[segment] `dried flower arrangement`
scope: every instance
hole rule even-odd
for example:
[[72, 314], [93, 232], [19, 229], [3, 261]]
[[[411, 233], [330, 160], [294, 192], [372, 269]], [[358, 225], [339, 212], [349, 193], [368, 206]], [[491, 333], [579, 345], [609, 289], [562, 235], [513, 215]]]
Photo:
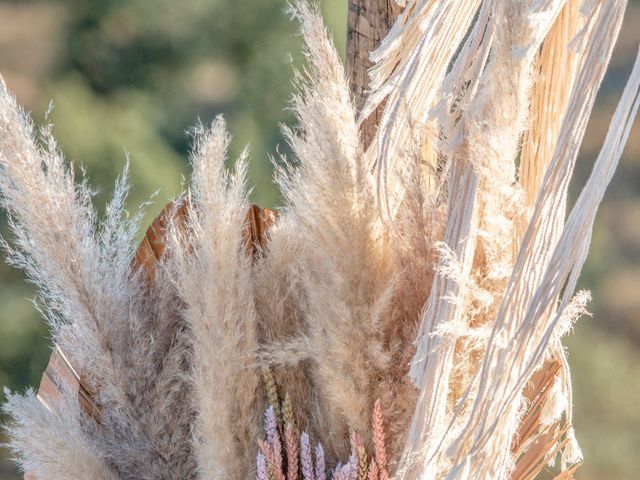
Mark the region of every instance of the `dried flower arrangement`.
[[[300, 434], [295, 422], [294, 413], [290, 395], [286, 394], [283, 402], [279, 401], [276, 383], [271, 371], [265, 368], [264, 375], [269, 406], [265, 413], [264, 427], [266, 439], [259, 443], [259, 452], [257, 457], [256, 476], [257, 480], [277, 479], [282, 480], [327, 480], [325, 453], [322, 444], [318, 443], [313, 454], [308, 433], [304, 431]], [[389, 478], [387, 468], [387, 457], [383, 416], [381, 403], [376, 400], [371, 420], [371, 440], [373, 448], [373, 455], [369, 457], [361, 436], [356, 431], [350, 434], [350, 454], [345, 464], [338, 463], [332, 471], [330, 478], [340, 480], [384, 480]]]
[[220, 118], [196, 135], [190, 192], [160, 215], [136, 251], [135, 242], [140, 216], [125, 214], [126, 171], [102, 220], [98, 221], [86, 180], [76, 182], [47, 128], [39, 135], [3, 85], [0, 94], [0, 203], [10, 214], [13, 242], [4, 244], [10, 262], [23, 269], [38, 287], [56, 348], [39, 393], [10, 394], [4, 409], [11, 417], [11, 446], [21, 466], [37, 479], [373, 479], [531, 479], [555, 461], [558, 479], [570, 478], [582, 459], [572, 426], [571, 387], [567, 359], [560, 340], [586, 308], [588, 292], [575, 293], [577, 278], [587, 253], [596, 210], [617, 164], [640, 100], [640, 60], [635, 65], [592, 173], [567, 216], [567, 190], [581, 139], [622, 21], [626, 0], [385, 0], [399, 16], [372, 57], [370, 92], [356, 108], [341, 64], [316, 10], [301, 2], [292, 9], [301, 22], [309, 67], [296, 77], [300, 92], [293, 99], [299, 127], [285, 131], [297, 162], [275, 167], [285, 204], [277, 214], [250, 206], [245, 182], [246, 158], [239, 159], [232, 173], [223, 168], [230, 139]]

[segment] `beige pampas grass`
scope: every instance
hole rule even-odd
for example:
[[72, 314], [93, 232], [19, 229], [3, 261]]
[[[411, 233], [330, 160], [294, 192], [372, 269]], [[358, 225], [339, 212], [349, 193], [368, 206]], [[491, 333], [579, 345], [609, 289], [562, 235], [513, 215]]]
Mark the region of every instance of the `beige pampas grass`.
[[[278, 223], [295, 231], [289, 234], [298, 237], [298, 254], [291, 277], [298, 279], [302, 296], [296, 313], [304, 322], [293, 327], [299, 332], [294, 338], [269, 347], [264, 360], [276, 365], [306, 363], [311, 390], [317, 396], [309, 407], [319, 423], [319, 434], [325, 444], [336, 448], [332, 455], [344, 456], [347, 452], [350, 430], [365, 431], [374, 398], [381, 398], [394, 434], [390, 450], [398, 452], [412, 406], [414, 391], [406, 376], [419, 311], [426, 298], [426, 289], [432, 277], [433, 242], [439, 232], [437, 206], [433, 212], [425, 210], [436, 205], [436, 199], [421, 190], [423, 171], [414, 167], [411, 183], [415, 186], [407, 195], [402, 227], [386, 232], [375, 199], [375, 177], [367, 166], [341, 65], [318, 16], [303, 6], [298, 10], [308, 48], [309, 70], [302, 86], [302, 94], [294, 100], [300, 130], [289, 132], [290, 143], [299, 163], [294, 169], [280, 174], [279, 181], [287, 204]], [[280, 251], [279, 241], [289, 241], [275, 226], [268, 248]], [[419, 152], [407, 153], [407, 163], [417, 163]], [[413, 235], [422, 226], [431, 228], [431, 235]], [[328, 442], [327, 433], [335, 439]]]
[[[561, 339], [588, 307], [589, 292], [575, 292], [577, 279], [588, 250], [595, 213], [616, 166], [640, 101], [640, 56], [636, 63], [593, 172], [567, 217], [567, 191], [582, 136], [624, 15], [624, 0], [476, 0], [404, 0], [398, 20], [372, 57], [370, 92], [361, 112], [355, 111], [347, 77], [317, 10], [302, 2], [292, 8], [306, 43], [307, 68], [296, 74], [296, 126], [284, 129], [296, 160], [284, 159], [275, 176], [285, 203], [276, 214], [248, 204], [245, 155], [229, 173], [224, 165], [230, 140], [222, 118], [196, 131], [190, 190], [165, 210], [136, 251], [134, 241], [138, 217], [128, 218], [123, 207], [127, 191], [125, 179], [120, 180], [105, 219], [98, 222], [86, 180], [77, 184], [47, 129], [39, 142], [29, 121], [3, 86], [0, 96], [0, 199], [12, 219], [13, 243], [5, 243], [11, 262], [22, 268], [39, 287], [44, 311], [68, 376], [48, 370], [40, 396], [11, 394], [5, 408], [15, 421], [8, 427], [17, 461], [39, 478], [178, 479], [246, 478], [294, 480], [475, 479], [532, 479], [552, 463], [559, 478], [571, 478], [582, 460], [573, 425], [570, 373]], [[366, 150], [361, 141], [360, 125], [375, 110], [381, 112], [379, 127]]]
[[68, 410], [64, 407], [56, 411], [51, 411], [38, 399], [33, 391], [29, 391], [23, 396], [8, 394], [4, 410], [8, 414], [16, 418], [16, 423], [8, 429], [12, 439], [12, 447], [27, 470], [37, 477], [58, 480], [73, 478], [95, 478], [107, 480], [115, 480], [119, 477], [103, 458], [95, 454], [97, 446], [88, 440], [82, 430], [82, 413], [78, 410]]
[[[186, 387], [184, 365], [188, 347], [175, 316], [176, 297], [170, 283], [160, 281], [150, 289], [141, 281], [142, 277], [130, 269], [138, 217], [125, 219], [124, 204], [127, 191], [125, 178], [118, 182], [113, 200], [108, 206], [106, 219], [97, 226], [90, 200], [91, 193], [85, 182], [75, 185], [73, 174], [65, 165], [48, 130], [42, 132], [42, 148], [33, 133], [31, 123], [20, 111], [2, 85], [0, 123], [3, 134], [0, 152], [3, 169], [1, 179], [2, 199], [11, 219], [17, 249], [7, 246], [10, 260], [24, 269], [39, 289], [43, 300], [43, 310], [52, 327], [54, 340], [67, 355], [75, 368], [83, 372], [101, 410], [100, 422], [105, 428], [86, 432], [102, 456], [123, 471], [138, 478], [159, 478], [165, 475], [187, 476], [193, 465], [188, 452], [190, 410], [185, 408]], [[76, 399], [63, 395], [62, 408], [72, 412], [77, 410]], [[79, 417], [70, 417], [68, 422], [77, 422]], [[172, 460], [172, 467], [167, 469], [166, 462]]]
[[191, 359], [192, 405], [197, 418], [193, 431], [194, 452], [200, 478], [247, 478], [252, 466], [247, 460], [255, 456], [262, 404], [258, 404], [258, 372], [252, 367], [255, 363], [254, 355], [257, 349], [256, 314], [251, 286], [251, 257], [243, 240], [242, 232], [248, 204], [245, 186], [246, 162], [241, 158], [233, 175], [225, 174], [224, 165], [229, 139], [224, 122], [219, 118], [209, 129], [196, 137], [196, 146], [192, 161], [194, 171], [191, 186], [191, 199], [184, 230], [179, 230], [174, 234], [178, 237], [173, 245], [176, 287], [184, 306], [182, 314], [189, 329], [192, 347]]

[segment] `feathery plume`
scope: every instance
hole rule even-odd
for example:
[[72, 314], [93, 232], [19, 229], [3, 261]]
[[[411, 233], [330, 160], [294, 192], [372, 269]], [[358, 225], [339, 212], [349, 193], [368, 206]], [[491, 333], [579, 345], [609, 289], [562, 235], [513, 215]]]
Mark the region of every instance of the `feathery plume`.
[[245, 186], [246, 162], [240, 158], [233, 174], [226, 173], [224, 165], [229, 139], [223, 119], [218, 118], [209, 129], [200, 131], [196, 137], [195, 151], [192, 157], [193, 171], [191, 186], [192, 199], [189, 205], [185, 230], [181, 232], [174, 228], [172, 265], [175, 284], [184, 308], [182, 314], [189, 327], [192, 346], [193, 407], [197, 415], [193, 441], [200, 477], [207, 478], [248, 477], [257, 452], [255, 440], [258, 436], [260, 411], [258, 388], [260, 374], [247, 366], [257, 348], [256, 313], [250, 288], [252, 260], [246, 246], [243, 233], [248, 203]]
[[[191, 412], [184, 398], [190, 393], [184, 370], [187, 347], [175, 316], [175, 294], [171, 287], [152, 289], [150, 294], [140, 275], [131, 271], [135, 236], [140, 217], [139, 213], [128, 219], [124, 207], [128, 190], [126, 174], [119, 180], [103, 221], [98, 223], [91, 201], [91, 191], [85, 180], [76, 185], [73, 171], [64, 162], [49, 128], [42, 130], [39, 142], [29, 118], [22, 113], [2, 82], [0, 89], [0, 170], [0, 201], [10, 215], [10, 224], [14, 237], [12, 246], [4, 242], [10, 261], [23, 269], [38, 288], [45, 316], [52, 326], [54, 344], [65, 352], [74, 368], [82, 374], [89, 390], [96, 393], [95, 403], [101, 406], [101, 429], [91, 432], [95, 448], [121, 473], [141, 478], [161, 478], [166, 474], [190, 478], [194, 468], [188, 440]], [[157, 351], [168, 344], [172, 346], [169, 350]], [[74, 411], [75, 405], [66, 405], [68, 411]]]
[[97, 480], [116, 480], [120, 478], [102, 457], [95, 455], [96, 447], [84, 431], [82, 415], [78, 405], [72, 410], [72, 402], [66, 402], [57, 410], [48, 410], [38, 399], [33, 391], [29, 390], [24, 396], [13, 394], [5, 390], [7, 401], [3, 407], [3, 412], [13, 418], [13, 423], [7, 426], [7, 430], [12, 439], [11, 448], [18, 463], [24, 471], [27, 471], [39, 478], [45, 478], [55, 480], [93, 478]]

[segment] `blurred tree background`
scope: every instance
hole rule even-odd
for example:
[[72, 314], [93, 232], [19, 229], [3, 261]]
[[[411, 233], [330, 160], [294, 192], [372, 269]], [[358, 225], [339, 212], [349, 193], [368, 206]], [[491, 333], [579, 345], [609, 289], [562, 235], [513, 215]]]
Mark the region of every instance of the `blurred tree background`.
[[[92, 184], [100, 190], [97, 199], [99, 206], [109, 194], [115, 177], [121, 172], [127, 155], [131, 156], [132, 209], [155, 194], [146, 214], [149, 222], [181, 188], [188, 167], [189, 131], [199, 119], [205, 123], [223, 113], [234, 137], [231, 159], [249, 144], [252, 152], [251, 179], [254, 200], [264, 206], [276, 205], [279, 197], [271, 181], [270, 155], [287, 151], [278, 126], [293, 120], [286, 108], [291, 94], [291, 67], [301, 62], [297, 26], [285, 14], [285, 0], [40, 0], [0, 0], [0, 74], [37, 121], [44, 122], [50, 100], [56, 105], [48, 117], [67, 159], [86, 168]], [[590, 256], [581, 283], [593, 291], [592, 318], [582, 319], [567, 342], [574, 376], [577, 433], [587, 457], [578, 477], [584, 479], [640, 479], [640, 359], [640, 133], [637, 121], [623, 160], [599, 214]], [[17, 271], [1, 263], [0, 268], [0, 384], [18, 390], [37, 385], [49, 355], [48, 332], [31, 301], [35, 293]], [[633, 1], [630, 6], [622, 34], [583, 147], [574, 188], [574, 194], [585, 179], [596, 156], [640, 40], [640, 1]], [[344, 51], [346, 12], [345, 0], [322, 0], [322, 7], [339, 51]], [[19, 478], [5, 450], [0, 450], [0, 480]], [[0, 228], [6, 235], [6, 221], [2, 216]]]

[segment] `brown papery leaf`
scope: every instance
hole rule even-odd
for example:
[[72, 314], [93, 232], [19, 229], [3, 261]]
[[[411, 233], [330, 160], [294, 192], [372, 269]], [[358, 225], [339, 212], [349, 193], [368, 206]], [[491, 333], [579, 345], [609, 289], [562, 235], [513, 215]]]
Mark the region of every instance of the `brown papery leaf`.
[[[520, 423], [516, 438], [512, 446], [512, 452], [517, 459], [515, 469], [511, 476], [512, 480], [533, 480], [544, 468], [568, 443], [567, 433], [570, 427], [566, 422], [562, 423], [558, 421], [550, 425], [544, 425], [541, 421], [541, 414], [543, 406], [548, 399], [553, 385], [561, 370], [560, 362], [553, 360], [545, 363], [541, 369], [534, 373], [524, 392], [524, 396], [528, 406], [527, 410]], [[560, 474], [557, 479], [571, 479], [579, 465], [574, 465]]]
[[172, 216], [176, 226], [180, 229], [184, 227], [186, 217], [189, 206], [189, 199], [185, 199], [173, 201], [169, 203], [152, 223], [148, 229], [135, 255], [133, 265], [134, 270], [141, 268], [144, 272], [148, 280], [152, 280], [155, 274], [155, 269], [157, 264], [164, 256], [166, 249], [165, 238], [166, 240], [166, 230]]

